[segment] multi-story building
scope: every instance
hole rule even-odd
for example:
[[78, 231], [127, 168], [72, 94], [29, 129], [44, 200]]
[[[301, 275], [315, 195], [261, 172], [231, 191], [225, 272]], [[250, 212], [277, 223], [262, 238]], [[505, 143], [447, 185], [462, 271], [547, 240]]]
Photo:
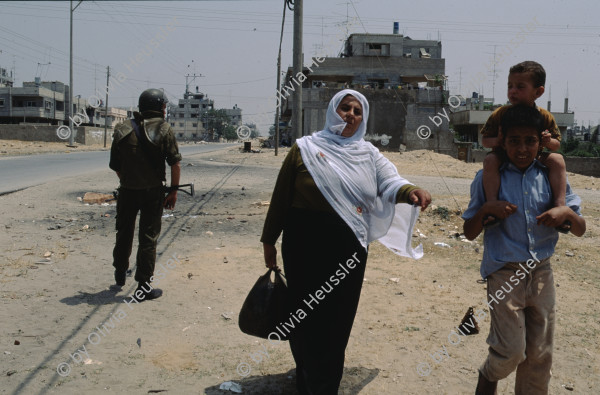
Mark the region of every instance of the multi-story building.
[[201, 139], [205, 133], [206, 127], [206, 119], [202, 120], [207, 111], [214, 109], [214, 101], [198, 91], [196, 93], [186, 92], [183, 99], [179, 99], [178, 103], [174, 105], [169, 104], [168, 120], [177, 139]]
[[236, 127], [236, 128], [242, 125], [242, 109], [237, 106], [237, 104], [231, 109], [224, 109], [226, 114], [230, 118], [231, 122], [231, 125]]
[[[122, 108], [108, 107], [108, 128], [113, 129], [115, 125], [128, 119], [132, 117], [132, 109]], [[93, 110], [93, 112], [87, 112], [90, 119], [90, 123], [94, 126], [104, 127], [106, 122], [105, 117], [105, 110], [102, 106]]]
[[[207, 130], [209, 125], [209, 111], [214, 110], [214, 101], [196, 89], [195, 93], [185, 91], [183, 99], [179, 99], [177, 104], [170, 104], [167, 119], [177, 139], [188, 140], [212, 140], [213, 138], [211, 131]], [[237, 127], [242, 125], [242, 109], [236, 105], [231, 109], [223, 109], [230, 119], [230, 125]]]
[[[68, 123], [69, 111], [69, 87], [63, 83], [58, 81], [47, 81], [41, 82], [38, 77], [35, 82], [23, 82], [23, 87], [16, 87], [10, 86], [0, 87], [0, 123], [8, 124], [29, 123], [42, 123], [56, 125]], [[87, 101], [78, 96], [73, 98], [72, 114], [81, 113], [86, 111]]]

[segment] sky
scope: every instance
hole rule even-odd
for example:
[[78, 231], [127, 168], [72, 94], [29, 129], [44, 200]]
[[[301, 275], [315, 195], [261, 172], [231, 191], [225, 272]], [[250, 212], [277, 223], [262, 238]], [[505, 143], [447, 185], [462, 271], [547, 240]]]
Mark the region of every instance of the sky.
[[[111, 70], [111, 87], [109, 91], [109, 106], [135, 106], [141, 91], [150, 87], [164, 89], [171, 102], [176, 102], [185, 93], [186, 75], [198, 75], [189, 78], [191, 91], [199, 90], [215, 101], [215, 108], [230, 108], [237, 104], [242, 109], [244, 122], [256, 123], [261, 134], [266, 135], [274, 116], [276, 87], [276, 66], [284, 4], [283, 0], [197, 1], [92, 1], [84, 0], [73, 11], [74, 93], [85, 98], [105, 90], [107, 65]], [[345, 0], [304, 1], [304, 65], [310, 65], [312, 56], [337, 56], [348, 33], [392, 33], [393, 22], [399, 22], [400, 33], [415, 39], [441, 40], [450, 93], [470, 96], [472, 91], [477, 91], [499, 103], [506, 103], [506, 85], [509, 67], [524, 60], [535, 60], [543, 65], [547, 72], [546, 91], [536, 104], [546, 109], [548, 99], [552, 101], [552, 111], [563, 111], [565, 97], [569, 97], [569, 111], [574, 111], [577, 124], [596, 125], [600, 120], [600, 99], [597, 73], [600, 68], [600, 3], [596, 0], [462, 1]], [[69, 1], [0, 1], [0, 67], [15, 71], [15, 87], [38, 76], [44, 81], [57, 80], [69, 84]], [[293, 13], [287, 8], [282, 47], [282, 71], [292, 65]]]

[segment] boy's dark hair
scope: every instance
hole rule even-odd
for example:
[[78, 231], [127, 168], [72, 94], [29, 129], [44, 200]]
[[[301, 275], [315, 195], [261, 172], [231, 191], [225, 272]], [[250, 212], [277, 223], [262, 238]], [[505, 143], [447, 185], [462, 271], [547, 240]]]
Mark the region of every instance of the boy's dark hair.
[[533, 77], [532, 82], [535, 88], [545, 85], [546, 73], [542, 65], [534, 61], [524, 61], [510, 68], [509, 74], [516, 73], [531, 73]]
[[512, 106], [502, 115], [501, 124], [503, 138], [504, 140], [510, 130], [516, 127], [531, 127], [536, 130], [541, 142], [541, 133], [545, 130], [543, 117], [537, 108], [522, 104]]

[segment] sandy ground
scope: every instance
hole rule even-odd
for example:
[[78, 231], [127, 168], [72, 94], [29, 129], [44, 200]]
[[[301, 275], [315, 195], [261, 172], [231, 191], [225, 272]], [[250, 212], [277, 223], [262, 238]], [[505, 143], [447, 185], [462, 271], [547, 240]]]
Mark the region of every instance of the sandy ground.
[[[6, 231], [1, 234], [0, 299], [2, 304], [0, 366], [1, 394], [94, 394], [99, 393], [144, 394], [162, 391], [173, 394], [226, 394], [218, 387], [229, 380], [240, 384], [245, 394], [294, 394], [294, 365], [287, 343], [275, 344], [240, 333], [236, 318], [249, 289], [265, 271], [259, 239], [266, 211], [277, 172], [286, 151], [275, 157], [270, 149], [251, 155], [231, 149], [183, 158], [182, 182], [195, 182], [197, 197], [180, 194], [177, 207], [164, 218], [157, 265], [166, 273], [159, 286], [165, 293], [161, 299], [140, 304], [125, 303], [136, 286], [131, 277], [122, 291], [113, 288], [112, 248], [114, 241], [114, 205], [86, 205], [76, 199], [88, 191], [110, 193], [118, 184], [110, 169], [39, 186], [0, 197], [0, 218]], [[421, 214], [413, 240], [424, 245], [425, 257], [417, 261], [397, 256], [378, 243], [372, 243], [360, 303], [348, 349], [340, 394], [451, 394], [474, 393], [477, 371], [487, 352], [485, 341], [489, 327], [489, 315], [481, 321], [479, 335], [456, 338], [451, 334], [469, 306], [489, 312], [484, 302], [485, 284], [478, 283], [482, 237], [470, 244], [457, 236], [463, 225], [456, 211], [468, 204], [467, 180], [481, 167], [427, 151], [387, 154], [407, 179], [418, 176], [432, 185], [435, 207]], [[598, 241], [600, 230], [600, 195], [597, 190], [598, 179], [570, 174], [569, 179], [584, 197], [583, 210], [589, 229], [584, 237], [561, 236], [553, 262], [557, 292], [557, 322], [551, 394], [573, 393], [594, 394], [600, 385], [600, 351]], [[514, 374], [499, 383], [499, 394], [513, 394]], [[451, 193], [447, 186], [459, 185], [461, 193]]]

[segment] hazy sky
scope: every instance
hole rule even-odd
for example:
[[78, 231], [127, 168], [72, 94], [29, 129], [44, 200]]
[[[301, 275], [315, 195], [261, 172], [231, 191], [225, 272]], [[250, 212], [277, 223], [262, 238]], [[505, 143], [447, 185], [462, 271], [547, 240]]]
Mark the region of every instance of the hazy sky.
[[[189, 87], [194, 91], [196, 86], [214, 100], [217, 108], [237, 105], [243, 109], [244, 122], [257, 122], [261, 133], [265, 134], [274, 113], [276, 85], [276, 63], [284, 0], [228, 1], [86, 1], [74, 11], [74, 93], [87, 97], [106, 84], [106, 67], [111, 66], [113, 86], [109, 93], [109, 106], [134, 106], [140, 92], [148, 87], [164, 88], [172, 102], [180, 99], [185, 90], [185, 74], [202, 74]], [[600, 119], [600, 107], [598, 73], [600, 69], [600, 6], [597, 0], [576, 1], [538, 0], [471, 1], [327, 0], [304, 2], [304, 44], [305, 66], [316, 53], [337, 57], [348, 28], [349, 33], [392, 33], [393, 21], [400, 21], [400, 33], [415, 39], [441, 39], [451, 94], [469, 95], [475, 87], [487, 97], [495, 96], [497, 102], [506, 103], [506, 80], [510, 66], [524, 60], [537, 60], [547, 71], [546, 93], [536, 102], [543, 108], [551, 97], [553, 111], [562, 111], [564, 99], [568, 92], [570, 110], [580, 124], [597, 124]], [[69, 81], [69, 1], [2, 1], [0, 7], [0, 67], [16, 70], [16, 87], [39, 76], [44, 80]], [[286, 10], [282, 68], [291, 67], [293, 12]], [[497, 63], [494, 89], [493, 61], [495, 49]]]

